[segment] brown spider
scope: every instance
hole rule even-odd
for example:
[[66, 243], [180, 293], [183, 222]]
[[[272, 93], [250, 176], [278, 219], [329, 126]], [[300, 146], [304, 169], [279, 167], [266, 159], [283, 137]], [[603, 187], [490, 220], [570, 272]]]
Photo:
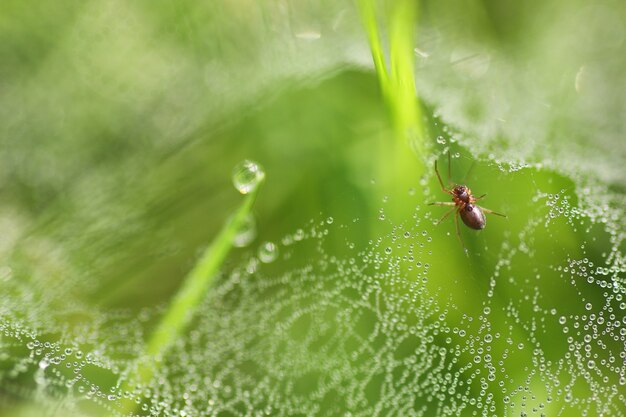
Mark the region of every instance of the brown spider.
[[[455, 216], [456, 232], [462, 246], [466, 250], [461, 236], [458, 219], [459, 215], [465, 225], [472, 229], [481, 230], [485, 228], [486, 224], [486, 219], [484, 213], [507, 217], [507, 216], [479, 206], [474, 203], [485, 197], [486, 193], [477, 198], [473, 196], [471, 190], [466, 185], [455, 185], [449, 189], [445, 188], [437, 167], [437, 160], [434, 165], [437, 177], [442, 189], [442, 191], [452, 196], [452, 202], [433, 202], [428, 205], [448, 206], [453, 207], [439, 219], [436, 224], [440, 223], [448, 217], [452, 212], [456, 210]], [[450, 184], [454, 184], [450, 180], [450, 153], [448, 153], [448, 180]]]

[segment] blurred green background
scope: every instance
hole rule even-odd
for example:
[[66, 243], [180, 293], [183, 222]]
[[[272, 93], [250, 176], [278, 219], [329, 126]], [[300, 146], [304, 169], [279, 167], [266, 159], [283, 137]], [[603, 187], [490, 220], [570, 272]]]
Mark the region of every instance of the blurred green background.
[[[152, 330], [204, 250], [243, 200], [232, 184], [232, 168], [246, 158], [260, 163], [266, 176], [254, 206], [256, 239], [244, 248], [232, 249], [187, 331], [155, 366], [158, 375], [137, 394], [139, 415], [188, 416], [326, 415], [331, 416], [407, 415], [618, 416], [626, 412], [624, 263], [626, 7], [622, 1], [425, 1], [416, 3], [414, 74], [426, 134], [417, 147], [399, 132], [388, 97], [382, 94], [358, 8], [374, 5], [385, 51], [393, 47], [393, 1], [103, 1], [30, 2], [3, 0], [0, 13], [0, 416], [113, 415], [120, 413], [120, 377], [126, 377]], [[506, 219], [490, 216], [485, 231], [461, 230], [468, 256], [456, 238], [453, 218], [434, 226], [446, 208], [426, 205], [449, 198], [440, 191], [432, 167], [436, 158], [444, 176], [450, 152], [453, 182], [466, 180], [477, 196], [487, 192], [484, 206], [507, 215]], [[278, 246], [278, 259], [265, 264], [256, 253], [266, 240]]]

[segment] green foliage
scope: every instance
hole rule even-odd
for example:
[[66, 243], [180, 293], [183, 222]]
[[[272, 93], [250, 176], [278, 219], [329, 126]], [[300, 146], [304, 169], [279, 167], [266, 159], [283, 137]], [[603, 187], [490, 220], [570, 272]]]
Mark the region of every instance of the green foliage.
[[[35, 4], [6, 0], [0, 9], [0, 416], [63, 415], [112, 415], [134, 411], [142, 415], [451, 415], [622, 415], [626, 408], [624, 364], [624, 135], [625, 8], [619, 0], [502, 2], [498, 1], [239, 1], [125, 2], [118, 0]], [[452, 219], [434, 226], [445, 210], [425, 204], [445, 200], [431, 169], [435, 158], [444, 168], [448, 151], [452, 156], [452, 181], [460, 182], [473, 165], [467, 183], [486, 207], [507, 214], [507, 219], [488, 217], [485, 231], [460, 230], [470, 256], [463, 254]], [[231, 185], [232, 168], [246, 157], [260, 162], [268, 172], [262, 193], [241, 198]], [[246, 248], [231, 250], [231, 241], [254, 203], [257, 239]], [[272, 262], [259, 254], [264, 241], [276, 243], [280, 256]]]

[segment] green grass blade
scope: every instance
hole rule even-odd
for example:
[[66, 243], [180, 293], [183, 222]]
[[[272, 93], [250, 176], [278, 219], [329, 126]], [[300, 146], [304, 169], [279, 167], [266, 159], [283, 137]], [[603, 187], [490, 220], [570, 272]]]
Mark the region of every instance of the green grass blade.
[[414, 78], [415, 64], [414, 41], [417, 24], [419, 2], [412, 0], [397, 0], [390, 3], [387, 19], [389, 44], [389, 69], [387, 66], [376, 15], [376, 0], [358, 0], [358, 4], [381, 88], [382, 93], [390, 110], [397, 139], [407, 142], [419, 156], [425, 156], [427, 148], [426, 137], [426, 131], [423, 121], [419, 99], [416, 91]]
[[361, 19], [367, 35], [371, 53], [381, 89], [384, 96], [386, 97], [388, 92], [389, 76], [387, 70], [385, 56], [378, 28], [378, 24], [376, 14], [375, 0], [358, 0], [358, 5], [361, 15]]
[[398, 137], [408, 141], [410, 146], [421, 156], [425, 155], [426, 140], [425, 131], [420, 104], [416, 89], [414, 76], [415, 70], [415, 60], [414, 43], [418, 14], [418, 2], [413, 0], [398, 0], [393, 3], [390, 15], [389, 29], [390, 35], [390, 71], [393, 88], [389, 91], [391, 95], [388, 99], [392, 112]]
[[[155, 363], [158, 364], [176, 340], [184, 334], [199, 304], [205, 296], [232, 246], [233, 239], [242, 226], [246, 218], [251, 211], [262, 181], [254, 189], [245, 196], [244, 200], [236, 212], [224, 225], [219, 233], [184, 280], [183, 284], [147, 342], [133, 369], [129, 369], [128, 377], [121, 386], [121, 394], [127, 392], [131, 386], [138, 387], [143, 387], [151, 381], [155, 373]], [[128, 398], [123, 398], [121, 411], [126, 414], [132, 412], [138, 405]]]

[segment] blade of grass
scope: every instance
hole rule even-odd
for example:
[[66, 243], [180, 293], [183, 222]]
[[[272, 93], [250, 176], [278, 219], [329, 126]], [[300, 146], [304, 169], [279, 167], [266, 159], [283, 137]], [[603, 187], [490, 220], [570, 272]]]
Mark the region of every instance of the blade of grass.
[[418, 2], [414, 0], [398, 0], [393, 2], [389, 20], [390, 44], [390, 70], [392, 87], [388, 99], [392, 112], [398, 137], [408, 141], [409, 145], [421, 156], [425, 156], [426, 138], [425, 131], [419, 99], [416, 90], [414, 75], [415, 65], [414, 41], [417, 23], [418, 11]]
[[[415, 189], [417, 180], [423, 176], [427, 168], [428, 145], [425, 125], [423, 121], [422, 112], [414, 81], [415, 59], [414, 44], [419, 4], [419, 0], [356, 0], [369, 44], [382, 95], [389, 113], [394, 140], [388, 143], [381, 143], [380, 162], [376, 167], [374, 173], [380, 192], [373, 194], [372, 205], [376, 207], [385, 196], [391, 191], [403, 194], [410, 189]], [[413, 214], [413, 207], [404, 203], [404, 199], [394, 199], [392, 203], [386, 205], [385, 211], [389, 218], [403, 219]], [[384, 48], [383, 37], [387, 39], [390, 47]], [[387, 50], [389, 54], [387, 63], [385, 55]]]
[[389, 69], [387, 66], [377, 18], [376, 0], [357, 0], [363, 24], [366, 32], [376, 71], [383, 96], [391, 112], [396, 137], [400, 140], [405, 142], [421, 157], [426, 156], [426, 131], [423, 121], [419, 99], [415, 87], [414, 75], [415, 65], [414, 40], [417, 22], [419, 2], [415, 0], [395, 0], [390, 3], [386, 21], [388, 27], [389, 49]]
[[[231, 248], [234, 237], [251, 211], [259, 189], [262, 184], [262, 180], [246, 197], [236, 212], [224, 225], [221, 230], [183, 281], [183, 285], [173, 299], [145, 346], [143, 351], [121, 385], [120, 391], [123, 395], [132, 387], [142, 387], [150, 383], [155, 373], [155, 362], [157, 365], [176, 340], [183, 335], [200, 303], [206, 294]], [[137, 406], [135, 402], [128, 398], [123, 397], [121, 403], [121, 413], [127, 414], [133, 411]]]
[[358, 0], [358, 6], [361, 14], [361, 18], [366, 32], [376, 72], [383, 95], [386, 97], [387, 95], [389, 80], [382, 43], [378, 29], [378, 24], [376, 14], [375, 0]]

